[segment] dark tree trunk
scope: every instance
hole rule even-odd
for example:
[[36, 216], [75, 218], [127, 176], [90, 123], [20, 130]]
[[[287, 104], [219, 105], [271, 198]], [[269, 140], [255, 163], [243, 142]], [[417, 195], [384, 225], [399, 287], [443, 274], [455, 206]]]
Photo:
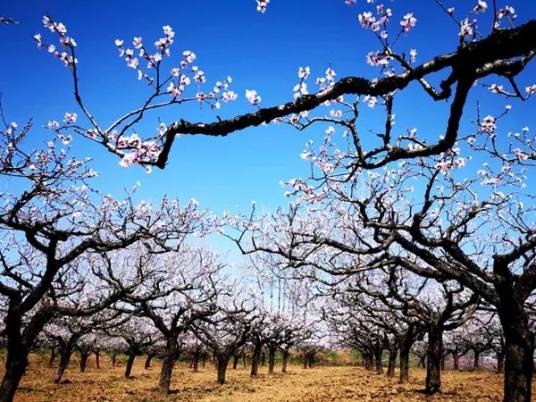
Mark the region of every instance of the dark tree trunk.
[[148, 353], [145, 361], [144, 366], [145, 370], [147, 370], [151, 368], [151, 360], [152, 362], [153, 355], [152, 353]]
[[131, 378], [131, 372], [136, 355], [137, 354], [133, 352], [129, 352], [128, 355], [128, 359], [125, 368], [124, 377], [128, 379], [129, 378]]
[[72, 353], [72, 348], [68, 349], [70, 350], [61, 351], [60, 354], [60, 360], [54, 381], [56, 384], [60, 383], [64, 373], [70, 362], [70, 360]]
[[459, 370], [459, 361], [460, 357], [458, 353], [459, 352], [452, 352], [453, 362], [453, 366], [454, 370]]
[[53, 364], [57, 355], [57, 352], [56, 347], [52, 347], [51, 349], [51, 353], [50, 358], [48, 362], [48, 367], [51, 368], [53, 367]]
[[383, 350], [379, 345], [376, 345], [374, 352], [375, 368], [377, 374], [383, 374], [383, 364], [382, 360]]
[[418, 367], [422, 368], [426, 368], [426, 359], [427, 355], [421, 355], [423, 356], [419, 356]]
[[117, 357], [117, 353], [113, 352], [111, 357], [112, 367], [115, 367]]
[[[4, 375], [0, 389], [0, 402], [11, 402], [15, 395], [16, 390], [28, 364], [28, 349], [22, 344], [21, 337], [13, 337], [8, 334], [7, 351], [7, 356]], [[9, 329], [13, 330], [13, 328], [7, 328]]]
[[396, 361], [397, 353], [397, 349], [390, 349], [389, 352], [388, 364], [387, 377], [394, 377], [395, 373]]
[[473, 366], [473, 370], [475, 370], [480, 368], [480, 351], [476, 351], [475, 349], [474, 353]]
[[287, 373], [287, 367], [289, 354], [289, 350], [288, 348], [284, 348], [282, 352], [282, 373]]
[[178, 347], [177, 342], [177, 336], [172, 335], [167, 339], [166, 344], [165, 352], [160, 375], [159, 384], [159, 390], [161, 393], [168, 394], [170, 390], [170, 385], [171, 381], [172, 373], [178, 353], [177, 352]]
[[242, 352], [242, 357], [244, 370], [247, 366], [246, 359], [246, 352], [244, 352], [246, 351]]
[[441, 363], [443, 344], [442, 335], [443, 337], [443, 329], [437, 326], [432, 326], [428, 332], [428, 341], [426, 375], [426, 386], [425, 391], [427, 395], [432, 395], [440, 391], [441, 385], [440, 370], [441, 372]]
[[89, 352], [83, 351], [81, 351], [80, 354], [80, 372], [85, 372], [87, 365], [87, 361], [89, 356]]
[[95, 351], [94, 353], [95, 357], [95, 362], [97, 370], [98, 369], [100, 369], [100, 351]]
[[446, 356], [444, 355], [442, 355], [440, 363], [440, 367], [441, 371], [444, 371], [446, 366]]
[[308, 355], [308, 360], [307, 358], [308, 364], [308, 368], [312, 368], [314, 364], [315, 358], [315, 354], [312, 353]]
[[259, 362], [260, 362], [262, 351], [262, 343], [258, 342], [254, 343], [254, 348], [252, 358], [251, 374], [249, 375], [253, 378], [257, 377], [258, 373]]
[[192, 368], [194, 372], [198, 372], [199, 368], [199, 361], [201, 357], [201, 353], [197, 350], [195, 351], [194, 352], [192, 362]]
[[505, 344], [504, 381], [504, 402], [527, 402], [531, 401], [531, 391], [533, 368], [534, 339], [529, 329], [528, 318], [524, 308], [524, 303], [514, 299], [514, 295], [511, 293], [503, 296], [498, 310], [504, 332]]
[[274, 347], [269, 347], [268, 354], [268, 374], [272, 375], [274, 374], [275, 360], [276, 348]]
[[18, 386], [28, 364], [28, 354], [36, 338], [43, 328], [46, 323], [52, 318], [53, 314], [47, 310], [41, 310], [35, 313], [31, 320], [26, 325], [24, 331], [22, 331], [22, 321], [24, 312], [20, 312], [20, 298], [13, 297], [10, 301], [5, 321], [6, 326], [4, 332], [7, 339], [7, 352], [4, 375], [0, 387], [0, 402], [11, 402], [15, 395]]
[[265, 366], [266, 364], [266, 356], [265, 352], [262, 352], [261, 355], [261, 360], [260, 362], [261, 366]]
[[402, 338], [399, 347], [399, 358], [400, 372], [399, 383], [407, 383], [409, 380], [409, 359], [410, 351], [415, 339], [414, 328], [410, 325], [408, 329]]
[[219, 355], [217, 358], [217, 383], [219, 384], [223, 384], [225, 383], [226, 373], [228, 363], [230, 356], [228, 355]]
[[238, 365], [239, 357], [240, 356], [236, 353], [234, 354], [233, 355], [233, 369], [236, 370]]
[[497, 374], [504, 374], [504, 357], [505, 359], [504, 353], [500, 352], [501, 353], [497, 353]]

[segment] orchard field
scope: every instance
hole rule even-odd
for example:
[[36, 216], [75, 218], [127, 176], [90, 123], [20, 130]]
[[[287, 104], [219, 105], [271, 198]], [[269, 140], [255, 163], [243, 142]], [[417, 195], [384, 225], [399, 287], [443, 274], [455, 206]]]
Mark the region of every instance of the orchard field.
[[308, 369], [296, 364], [291, 365], [285, 375], [277, 372], [273, 375], [266, 374], [266, 367], [262, 367], [259, 378], [252, 380], [249, 375], [249, 366], [245, 368], [241, 363], [234, 369], [229, 370], [227, 384], [221, 385], [216, 384], [214, 367], [208, 363], [195, 374], [186, 363], [179, 364], [174, 371], [172, 380], [174, 387], [169, 395], [163, 397], [156, 389], [160, 364], [157, 360], [149, 370], [144, 369], [144, 359], [140, 358], [134, 363], [132, 379], [124, 379], [124, 361], [112, 369], [110, 359], [101, 358], [101, 369], [95, 368], [95, 361], [90, 359], [85, 373], [80, 373], [75, 359], [66, 373], [64, 382], [57, 384], [52, 383], [55, 368], [48, 368], [45, 356], [32, 356], [31, 363], [15, 401], [20, 402], [53, 402], [57, 401], [74, 402], [88, 401], [103, 402], [218, 401], [240, 402], [245, 401], [261, 402], [276, 401], [316, 402], [333, 401], [465, 401], [469, 402], [502, 401], [502, 376], [489, 371], [462, 371], [446, 370], [442, 377], [442, 392], [429, 398], [423, 393], [425, 369], [413, 369], [410, 381], [400, 385], [396, 377], [391, 379], [360, 367], [348, 366], [318, 366]]

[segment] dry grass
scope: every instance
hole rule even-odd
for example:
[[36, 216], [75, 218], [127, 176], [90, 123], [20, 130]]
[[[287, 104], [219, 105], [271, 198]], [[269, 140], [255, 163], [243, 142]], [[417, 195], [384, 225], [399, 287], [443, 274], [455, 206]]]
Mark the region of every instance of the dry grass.
[[427, 399], [422, 393], [424, 374], [422, 369], [413, 369], [411, 382], [403, 386], [398, 384], [396, 379], [391, 380], [356, 367], [318, 367], [306, 370], [297, 366], [291, 366], [289, 374], [269, 376], [263, 372], [258, 379], [250, 380], [248, 368], [228, 369], [228, 384], [220, 386], [215, 383], [215, 370], [208, 364], [196, 374], [181, 364], [175, 369], [172, 385], [174, 392], [167, 396], [158, 395], [155, 388], [158, 381], [159, 365], [156, 361], [150, 370], [143, 370], [143, 358], [136, 360], [133, 372], [134, 378], [128, 380], [123, 378], [123, 366], [111, 368], [107, 359], [102, 359], [101, 369], [95, 369], [91, 360], [86, 373], [79, 373], [77, 365], [73, 362], [65, 375], [66, 382], [58, 385], [52, 383], [54, 369], [44, 368], [44, 358], [34, 357], [16, 397], [16, 402], [76, 402], [95, 401], [104, 402], [213, 401], [350, 401], [502, 401], [502, 377], [495, 374], [486, 372], [445, 372], [443, 376], [443, 393]]

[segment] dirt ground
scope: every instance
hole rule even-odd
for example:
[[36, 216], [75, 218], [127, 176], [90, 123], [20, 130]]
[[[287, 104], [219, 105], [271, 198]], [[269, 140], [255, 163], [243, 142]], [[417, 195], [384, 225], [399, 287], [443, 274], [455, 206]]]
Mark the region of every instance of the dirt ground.
[[123, 378], [124, 365], [112, 368], [108, 360], [102, 359], [100, 370], [95, 368], [93, 359], [85, 373], [80, 373], [75, 360], [65, 374], [65, 381], [60, 384], [52, 384], [54, 368], [46, 368], [44, 362], [46, 358], [34, 356], [15, 399], [18, 402], [76, 402], [97, 401], [101, 402], [214, 401], [316, 401], [501, 401], [502, 387], [502, 376], [487, 372], [461, 372], [445, 371], [442, 377], [443, 392], [429, 399], [423, 395], [424, 369], [412, 369], [410, 383], [402, 386], [395, 379], [391, 380], [382, 375], [377, 375], [356, 367], [317, 367], [305, 370], [299, 366], [291, 366], [288, 374], [277, 373], [271, 377], [266, 374], [266, 368], [262, 366], [260, 377], [254, 380], [249, 379], [249, 369], [241, 365], [235, 370], [228, 368], [227, 384], [220, 386], [215, 383], [216, 374], [214, 369], [209, 363], [197, 373], [193, 373], [186, 365], [180, 364], [175, 369], [172, 384], [173, 393], [163, 397], [156, 392], [160, 364], [156, 361], [148, 371], [143, 368], [144, 358], [140, 358], [135, 362], [132, 380]]

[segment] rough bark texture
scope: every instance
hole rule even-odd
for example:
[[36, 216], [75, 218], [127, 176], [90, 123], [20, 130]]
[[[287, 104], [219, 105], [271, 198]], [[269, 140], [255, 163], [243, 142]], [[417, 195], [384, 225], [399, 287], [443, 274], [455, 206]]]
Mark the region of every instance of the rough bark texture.
[[161, 393], [168, 394], [170, 390], [170, 385], [171, 381], [172, 373], [175, 363], [177, 356], [177, 340], [175, 336], [172, 336], [167, 339], [166, 344], [165, 355], [163, 360], [162, 365], [159, 382], [159, 390]]
[[269, 347], [268, 360], [268, 374], [272, 375], [274, 374], [275, 360], [275, 355], [276, 351], [275, 347]]
[[282, 373], [286, 373], [287, 371], [287, 367], [289, 355], [289, 351], [286, 347], [282, 352]]
[[154, 354], [148, 353], [145, 361], [144, 367], [146, 370], [150, 368], [151, 368], [151, 362]]
[[131, 376], [131, 372], [132, 368], [136, 355], [135, 353], [129, 353], [127, 363], [126, 362], [124, 377], [126, 378], [130, 378]]
[[261, 357], [262, 351], [262, 343], [258, 342], [254, 344], [254, 348], [252, 358], [252, 363], [251, 372], [250, 376], [253, 378], [257, 377], [258, 373], [258, 369]]
[[219, 355], [217, 358], [217, 383], [220, 384], [225, 384], [226, 372], [229, 359], [230, 356], [224, 355]]
[[440, 391], [441, 385], [441, 377], [440, 379], [442, 353], [443, 349], [442, 333], [442, 329], [438, 327], [431, 327], [428, 333], [428, 343], [426, 373], [426, 386], [425, 391], [427, 395], [432, 395]]
[[85, 372], [87, 365], [87, 361], [89, 357], [89, 353], [85, 352], [81, 352], [80, 355], [80, 372]]
[[395, 373], [397, 350], [392, 348], [389, 352], [388, 366], [387, 373], [387, 377], [394, 377]]

